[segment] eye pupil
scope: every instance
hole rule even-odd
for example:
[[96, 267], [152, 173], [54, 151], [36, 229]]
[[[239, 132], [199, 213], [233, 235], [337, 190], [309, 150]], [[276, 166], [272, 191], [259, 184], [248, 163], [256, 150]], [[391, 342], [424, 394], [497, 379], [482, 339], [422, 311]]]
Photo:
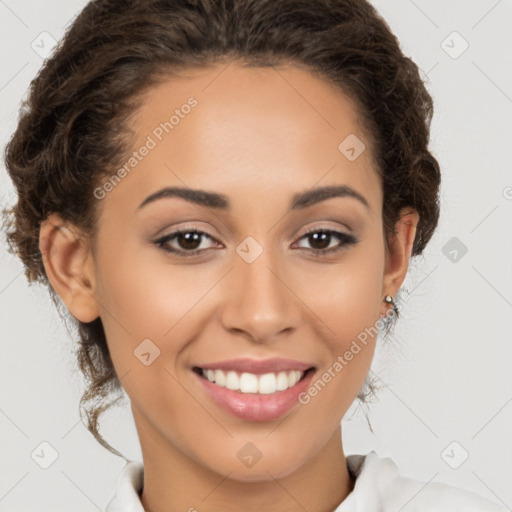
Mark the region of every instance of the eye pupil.
[[[193, 250], [200, 246], [201, 234], [196, 232], [186, 232], [177, 234], [178, 242], [182, 248], [187, 249]], [[182, 243], [184, 240], [185, 244]]]
[[320, 241], [320, 247], [314, 247], [321, 250], [324, 249], [329, 246], [331, 234], [326, 232], [316, 232], [309, 235], [308, 234], [311, 243], [312, 239], [313, 241], [318, 242], [319, 239]]

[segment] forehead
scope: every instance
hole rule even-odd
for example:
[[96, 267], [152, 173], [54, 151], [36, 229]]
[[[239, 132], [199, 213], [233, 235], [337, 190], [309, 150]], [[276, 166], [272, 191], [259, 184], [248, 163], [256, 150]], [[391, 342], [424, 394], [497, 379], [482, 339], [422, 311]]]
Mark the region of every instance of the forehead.
[[122, 188], [125, 200], [138, 205], [150, 193], [163, 186], [175, 185], [216, 191], [229, 195], [236, 192], [289, 201], [290, 196], [318, 185], [347, 184], [359, 190], [378, 209], [381, 192], [372, 157], [371, 143], [356, 107], [340, 89], [305, 69], [290, 65], [275, 67], [245, 67], [231, 62], [203, 68], [189, 69], [150, 88], [141, 98], [140, 106], [128, 122], [134, 133], [133, 149], [139, 155], [124, 163], [129, 176], [110, 194], [120, 196]]

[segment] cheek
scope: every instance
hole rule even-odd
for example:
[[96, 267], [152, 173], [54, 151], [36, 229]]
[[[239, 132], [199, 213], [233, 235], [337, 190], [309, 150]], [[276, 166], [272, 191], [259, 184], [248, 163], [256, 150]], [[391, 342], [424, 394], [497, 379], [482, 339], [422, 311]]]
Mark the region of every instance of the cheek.
[[[189, 344], [201, 330], [201, 322], [209, 318], [210, 310], [206, 311], [208, 293], [220, 278], [215, 271], [187, 265], [171, 265], [157, 249], [125, 248], [122, 253], [127, 255], [121, 259], [113, 258], [114, 252], [108, 250], [108, 245], [98, 259], [98, 301], [103, 307], [102, 319], [114, 367], [128, 396], [149, 416], [161, 410], [164, 403], [166, 410], [165, 415], [190, 410], [190, 397], [175, 380], [180, 375], [177, 366], [183, 363], [183, 356]], [[201, 410], [194, 410], [195, 415], [201, 415]]]
[[361, 247], [350, 252], [339, 264], [333, 265], [327, 264], [309, 268], [310, 279], [304, 280], [303, 276], [307, 271], [298, 272], [294, 279], [294, 290], [302, 299], [314, 315], [318, 317], [316, 322], [311, 321], [311, 325], [323, 325], [331, 340], [334, 348], [342, 349], [344, 343], [355, 337], [364, 329], [378, 320], [382, 302], [382, 291], [384, 260], [383, 251], [379, 252], [378, 248]]
[[[150, 242], [132, 241], [133, 242], [118, 241], [115, 252], [111, 239], [107, 239], [98, 255], [97, 285], [98, 301], [104, 308], [103, 321], [112, 330], [114, 340], [119, 335], [125, 338], [131, 337], [133, 343], [148, 338], [162, 339], [194, 306], [216, 281], [208, 279], [206, 270], [199, 272], [189, 265], [175, 265], [166, 260], [165, 253], [155, 247], [151, 247]], [[205, 278], [201, 279], [203, 273]]]
[[[173, 268], [161, 260], [157, 263], [143, 262], [135, 252], [126, 251], [127, 256], [115, 262], [105, 250], [105, 258], [99, 260], [98, 300], [103, 308], [102, 319], [112, 360], [117, 374], [122, 380], [122, 385], [132, 402], [147, 417], [151, 417], [157, 411], [167, 419], [179, 417], [178, 412], [190, 409], [190, 397], [176, 381], [175, 365], [190, 336], [191, 318], [194, 325], [198, 325], [195, 306], [200, 298], [208, 291], [208, 284], [198, 279], [197, 272], [185, 271], [186, 266]], [[174, 418], [175, 426], [179, 431], [179, 426]]]
[[326, 266], [322, 272], [315, 273], [315, 278], [305, 283], [297, 294], [304, 298], [311, 312], [310, 323], [315, 329], [316, 338], [323, 341], [326, 358], [322, 358], [322, 368], [315, 378], [315, 382], [320, 381], [312, 392], [312, 400], [319, 394], [323, 394], [323, 399], [317, 401], [317, 412], [328, 414], [331, 407], [342, 412], [346, 411], [360, 389], [368, 372], [372, 360], [377, 339], [382, 301], [382, 283], [384, 260], [383, 252], [378, 250], [378, 243], [373, 250], [355, 251], [342, 264], [334, 266]]

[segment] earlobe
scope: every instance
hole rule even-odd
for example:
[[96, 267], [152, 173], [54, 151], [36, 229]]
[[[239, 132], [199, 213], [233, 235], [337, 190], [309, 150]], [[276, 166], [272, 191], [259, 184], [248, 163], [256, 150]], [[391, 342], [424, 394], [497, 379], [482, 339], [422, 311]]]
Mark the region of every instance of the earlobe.
[[402, 284], [406, 276], [412, 251], [417, 226], [419, 219], [419, 213], [415, 210], [407, 209], [403, 209], [400, 213], [400, 218], [395, 226], [395, 234], [390, 236], [389, 243], [389, 251], [386, 255], [386, 260], [382, 294], [395, 296]]
[[94, 296], [95, 281], [93, 261], [87, 241], [74, 226], [63, 220], [58, 214], [54, 213], [41, 223], [39, 238], [39, 248], [42, 254], [43, 262], [47, 276], [54, 290], [58, 294], [69, 311], [76, 319], [85, 322], [90, 322], [96, 319], [99, 315], [98, 305]]

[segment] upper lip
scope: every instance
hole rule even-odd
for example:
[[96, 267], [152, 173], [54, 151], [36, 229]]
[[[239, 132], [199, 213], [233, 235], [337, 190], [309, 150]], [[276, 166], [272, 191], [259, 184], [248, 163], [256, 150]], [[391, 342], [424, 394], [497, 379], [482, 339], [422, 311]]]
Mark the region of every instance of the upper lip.
[[276, 358], [261, 360], [245, 358], [226, 360], [197, 366], [200, 368], [213, 370], [217, 369], [224, 370], [231, 370], [256, 374], [260, 374], [284, 371], [291, 371], [296, 370], [301, 371], [305, 371], [313, 367], [314, 365], [290, 359]]

